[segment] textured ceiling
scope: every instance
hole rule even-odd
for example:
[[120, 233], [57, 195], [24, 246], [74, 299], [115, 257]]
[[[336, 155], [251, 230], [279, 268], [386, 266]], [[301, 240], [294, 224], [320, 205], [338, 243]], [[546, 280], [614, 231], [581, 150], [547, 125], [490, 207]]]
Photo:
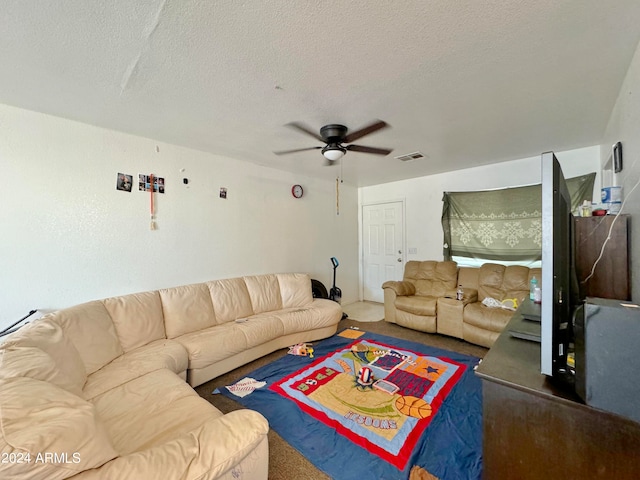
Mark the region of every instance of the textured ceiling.
[[[271, 152], [317, 145], [317, 141], [283, 125], [299, 120], [317, 129], [328, 123], [344, 123], [353, 131], [378, 118], [386, 121], [393, 127], [360, 139], [355, 143], [395, 149], [387, 158], [348, 151], [341, 165], [345, 182], [362, 186], [536, 155], [547, 150], [560, 151], [599, 143], [628, 67], [640, 39], [640, 2], [636, 0], [494, 0], [406, 0], [402, 1], [328, 0], [226, 0], [2, 0], [0, 15], [0, 102], [311, 176], [335, 179], [340, 167], [325, 167], [319, 150], [278, 157]], [[399, 162], [393, 156], [421, 151], [428, 157], [411, 162]]]

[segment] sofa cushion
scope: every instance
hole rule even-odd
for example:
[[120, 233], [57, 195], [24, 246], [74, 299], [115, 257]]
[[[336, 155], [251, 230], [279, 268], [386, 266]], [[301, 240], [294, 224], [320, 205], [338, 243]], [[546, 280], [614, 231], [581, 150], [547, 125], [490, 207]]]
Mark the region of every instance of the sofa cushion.
[[247, 347], [247, 338], [236, 322], [229, 322], [213, 327], [183, 335], [174, 339], [183, 345], [186, 349], [188, 353], [190, 369], [204, 368], [214, 363], [225, 359], [246, 349]]
[[[95, 468], [118, 456], [111, 443], [102, 424], [98, 419], [93, 405], [77, 396], [50, 383], [24, 377], [0, 380], [0, 420], [2, 427], [0, 441], [0, 451], [4, 454], [30, 455], [30, 463], [11, 462], [2, 464], [2, 478], [39, 479], [55, 480], [69, 477], [84, 470]], [[41, 456], [54, 453], [60, 456], [58, 461]]]
[[123, 455], [150, 448], [164, 443], [199, 426], [208, 419], [220, 417], [222, 413], [202, 398], [187, 384], [171, 371], [163, 369], [154, 371], [131, 380], [98, 396], [92, 400], [99, 416], [103, 422], [116, 450]]
[[512, 311], [500, 308], [491, 308], [486, 306], [479, 302], [469, 304], [464, 308], [463, 315], [463, 319], [464, 323], [495, 332], [501, 332], [512, 317], [514, 312]]
[[311, 280], [308, 274], [292, 273], [276, 274], [279, 283], [282, 302], [282, 308], [291, 308], [308, 306], [313, 302], [313, 296], [311, 286]]
[[400, 296], [396, 298], [395, 303], [397, 309], [417, 315], [426, 316], [436, 316], [437, 298], [439, 297], [431, 296], [415, 296]]
[[478, 274], [480, 269], [476, 267], [460, 267], [458, 271], [458, 277], [457, 281], [458, 285], [462, 285], [465, 289], [470, 288], [478, 291]]
[[273, 314], [282, 322], [284, 336], [285, 335], [328, 327], [337, 324], [342, 316], [342, 310], [339, 304], [331, 300], [315, 298], [310, 306], [298, 308], [284, 309]]
[[237, 324], [237, 328], [244, 336], [246, 340], [246, 349], [251, 348], [265, 343], [284, 334], [284, 329], [281, 321], [278, 316], [279, 311], [274, 313], [265, 313], [255, 316], [249, 317], [247, 321]]
[[480, 302], [489, 297], [500, 301], [509, 298], [516, 298], [520, 300], [526, 297], [529, 291], [530, 268], [516, 265], [506, 267], [502, 265], [490, 263], [485, 263], [479, 268], [478, 277], [478, 299]]
[[245, 409], [240, 409], [216, 418], [207, 419], [196, 428], [171, 439], [160, 445], [117, 458], [98, 469], [84, 472], [77, 480], [130, 479], [191, 479], [195, 480], [268, 478], [268, 446], [267, 442], [268, 424], [265, 418], [257, 412]]
[[162, 303], [167, 338], [174, 338], [188, 333], [195, 332], [214, 326], [216, 322], [210, 293], [206, 284], [202, 283], [159, 290]]
[[249, 276], [244, 278], [251, 301], [254, 314], [274, 311], [282, 309], [282, 299], [277, 276], [274, 274], [267, 274], [269, 275]]
[[103, 302], [113, 321], [117, 335], [124, 352], [127, 352], [151, 342], [162, 338], [166, 338], [161, 300], [158, 291], [150, 291], [105, 299]]
[[504, 273], [503, 284], [504, 296], [501, 300], [508, 298], [516, 298], [520, 300], [529, 295], [529, 268], [523, 266], [513, 265], [507, 267]]
[[137, 377], [139, 377], [156, 370], [165, 369], [178, 374], [186, 371], [188, 367], [188, 355], [186, 349], [178, 342], [168, 339], [160, 339], [124, 354], [89, 376], [85, 385], [83, 393], [85, 399], [91, 399], [111, 389], [126, 383]]
[[244, 279], [240, 278], [232, 278], [207, 282], [213, 305], [216, 321], [218, 324], [236, 320], [240, 318], [245, 318], [253, 315], [253, 311], [250, 297]]
[[71, 341], [67, 338], [59, 325], [49, 319], [44, 318], [26, 325], [17, 332], [10, 336], [0, 348], [0, 375], [3, 379], [22, 376], [49, 382], [77, 395], [82, 395], [82, 390], [87, 378], [87, 374], [79, 353]]
[[406, 263], [404, 278], [405, 281], [411, 281], [416, 286], [416, 295], [423, 296], [444, 296], [447, 292], [456, 287], [457, 275], [457, 263], [450, 261], [443, 261], [439, 262], [433, 261], [411, 261]]
[[114, 324], [102, 301], [92, 301], [55, 312], [42, 318], [50, 318], [61, 326], [65, 334], [77, 349], [84, 364], [87, 374], [91, 374], [124, 353], [116, 333]]

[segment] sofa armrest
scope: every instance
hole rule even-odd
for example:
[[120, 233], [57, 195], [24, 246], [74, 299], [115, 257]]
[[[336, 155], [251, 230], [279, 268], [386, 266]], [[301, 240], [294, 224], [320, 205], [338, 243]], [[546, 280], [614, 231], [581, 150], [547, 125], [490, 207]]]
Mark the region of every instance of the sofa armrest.
[[[468, 288], [463, 288], [463, 294], [462, 305], [466, 305], [470, 303], [474, 303], [478, 301], [478, 292], [476, 289]], [[456, 299], [457, 289], [453, 289], [446, 292], [444, 297], [448, 299]]]
[[96, 479], [104, 480], [116, 478], [163, 478], [198, 479], [231, 478], [226, 474], [240, 463], [247, 461], [251, 464], [240, 468], [250, 478], [267, 480], [268, 470], [268, 424], [265, 418], [257, 412], [245, 409], [233, 411], [220, 417], [209, 420], [196, 429], [175, 438], [161, 445], [119, 457], [95, 469], [87, 470], [72, 478], [79, 480]]
[[388, 281], [383, 283], [382, 288], [385, 289], [389, 288], [393, 290], [397, 296], [406, 296], [415, 295], [416, 291], [415, 285], [413, 283], [406, 281]]

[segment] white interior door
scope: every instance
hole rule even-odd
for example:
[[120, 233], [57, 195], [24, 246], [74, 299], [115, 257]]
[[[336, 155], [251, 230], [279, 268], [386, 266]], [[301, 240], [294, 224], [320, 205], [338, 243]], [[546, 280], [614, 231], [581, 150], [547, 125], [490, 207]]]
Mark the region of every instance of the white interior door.
[[364, 300], [373, 301], [381, 303], [385, 300], [381, 286], [386, 280], [401, 280], [403, 275], [404, 257], [404, 243], [403, 202], [391, 202], [387, 203], [363, 206], [363, 284], [364, 289], [363, 296]]

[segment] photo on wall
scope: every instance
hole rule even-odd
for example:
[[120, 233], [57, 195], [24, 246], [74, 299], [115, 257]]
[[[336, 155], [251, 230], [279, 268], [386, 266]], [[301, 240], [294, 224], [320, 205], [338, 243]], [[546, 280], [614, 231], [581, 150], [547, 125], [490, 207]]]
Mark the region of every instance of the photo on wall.
[[117, 176], [116, 190], [131, 192], [132, 190], [132, 186], [133, 176], [128, 174], [118, 173]]
[[[139, 181], [139, 191], [150, 192], [151, 190], [151, 175], [141, 174], [138, 175]], [[158, 193], [165, 194], [165, 181], [164, 177], [158, 177], [154, 175], [153, 178], [153, 191]]]

